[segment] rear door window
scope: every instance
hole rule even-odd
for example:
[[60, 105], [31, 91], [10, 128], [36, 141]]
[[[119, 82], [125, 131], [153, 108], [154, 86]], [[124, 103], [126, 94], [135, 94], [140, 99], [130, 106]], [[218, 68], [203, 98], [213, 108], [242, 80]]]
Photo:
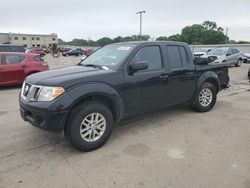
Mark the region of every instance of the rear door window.
[[18, 64], [24, 61], [25, 57], [26, 56], [16, 55], [8, 55], [4, 56], [6, 57], [6, 64]]
[[171, 69], [178, 69], [183, 68], [182, 59], [182, 58], [185, 59], [184, 57], [181, 57], [180, 51], [178, 46], [168, 46], [166, 47], [168, 56], [170, 61], [170, 65]]
[[232, 49], [232, 53], [235, 54], [239, 53], [240, 52], [236, 49]]
[[182, 63], [184, 66], [188, 64], [189, 61], [188, 58], [185, 48], [182, 46], [180, 46], [179, 49], [181, 57]]

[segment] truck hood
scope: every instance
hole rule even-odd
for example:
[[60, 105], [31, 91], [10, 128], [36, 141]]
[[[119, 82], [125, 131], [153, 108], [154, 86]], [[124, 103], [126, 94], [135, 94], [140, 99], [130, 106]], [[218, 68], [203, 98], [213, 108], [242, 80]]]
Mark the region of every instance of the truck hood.
[[104, 70], [92, 67], [78, 66], [74, 66], [70, 67], [59, 69], [42, 72], [31, 75], [26, 78], [26, 82], [36, 85], [47, 86], [54, 86], [67, 88], [90, 80], [93, 81], [98, 81], [102, 79], [101, 77], [106, 74], [112, 72], [111, 70]]

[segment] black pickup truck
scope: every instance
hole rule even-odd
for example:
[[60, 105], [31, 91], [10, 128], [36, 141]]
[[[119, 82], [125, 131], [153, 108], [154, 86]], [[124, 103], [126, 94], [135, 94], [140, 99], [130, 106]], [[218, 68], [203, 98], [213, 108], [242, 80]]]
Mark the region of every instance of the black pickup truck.
[[69, 138], [74, 147], [83, 151], [90, 151], [101, 147], [107, 140], [111, 133], [114, 123], [130, 116], [155, 110], [182, 103], [188, 102], [196, 111], [203, 112], [211, 110], [215, 104], [218, 92], [229, 85], [228, 68], [224, 65], [219, 65], [209, 64], [209, 59], [199, 59], [194, 61], [193, 55], [189, 47], [186, 43], [167, 42], [131, 42], [127, 43], [120, 43], [108, 45], [100, 49], [84, 60], [75, 66], [66, 68], [39, 73], [29, 76], [24, 83], [19, 98], [21, 115], [24, 120], [39, 128], [52, 131], [64, 131], [65, 135]]

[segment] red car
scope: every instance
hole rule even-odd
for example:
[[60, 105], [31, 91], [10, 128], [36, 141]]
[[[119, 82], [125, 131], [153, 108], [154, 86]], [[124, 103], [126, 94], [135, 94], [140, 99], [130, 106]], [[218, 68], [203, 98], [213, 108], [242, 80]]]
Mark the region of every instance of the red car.
[[45, 56], [45, 52], [43, 48], [38, 48], [34, 47], [32, 48], [27, 52], [32, 53], [39, 54], [41, 56]]
[[49, 69], [48, 64], [44, 62], [40, 55], [31, 53], [8, 52], [7, 52], [0, 52], [0, 86], [4, 85], [21, 84], [28, 75], [39, 72], [48, 70]]
[[94, 51], [93, 49], [85, 49], [84, 51], [84, 55], [88, 56], [92, 54]]

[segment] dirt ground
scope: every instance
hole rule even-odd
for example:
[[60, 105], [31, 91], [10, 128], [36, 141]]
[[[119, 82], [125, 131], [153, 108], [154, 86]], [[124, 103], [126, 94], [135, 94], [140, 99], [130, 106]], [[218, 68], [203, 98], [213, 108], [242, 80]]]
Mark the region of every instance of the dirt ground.
[[[21, 87], [8, 87], [0, 89], [0, 187], [61, 187], [82, 187], [90, 188], [111, 187], [186, 188], [250, 188], [250, 85], [247, 79], [247, 72], [250, 64], [244, 64], [240, 68], [230, 67], [230, 74], [232, 87], [219, 93], [217, 103], [213, 110], [207, 113], [199, 113], [192, 111], [186, 104], [133, 118], [116, 126], [109, 141], [101, 148], [92, 152], [85, 153], [75, 150], [66, 139], [59, 134], [47, 132], [33, 127], [22, 120], [19, 114], [18, 97]], [[49, 55], [46, 59], [52, 69], [76, 64], [80, 61], [80, 57], [62, 57], [53, 59]]]

